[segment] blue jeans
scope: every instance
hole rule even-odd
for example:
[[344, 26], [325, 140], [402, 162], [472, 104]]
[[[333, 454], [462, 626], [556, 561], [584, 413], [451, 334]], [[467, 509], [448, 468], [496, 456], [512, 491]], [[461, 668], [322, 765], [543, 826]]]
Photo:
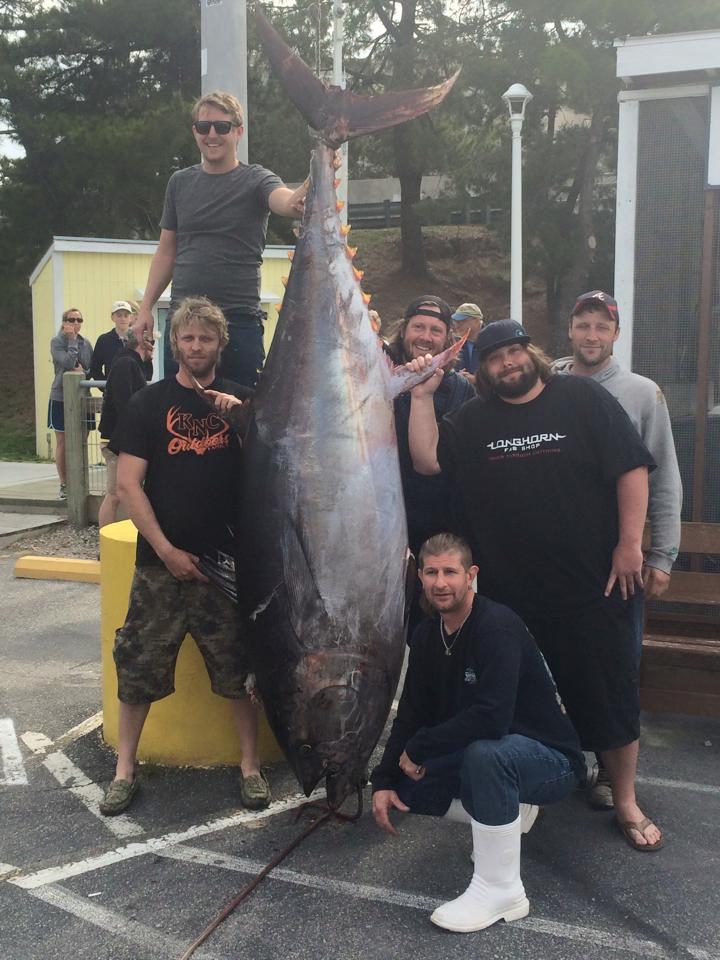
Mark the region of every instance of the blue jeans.
[[404, 776], [396, 792], [413, 813], [441, 816], [446, 812], [452, 799], [459, 797], [465, 809], [475, 821], [488, 825], [509, 824], [518, 818], [520, 802], [543, 805], [563, 799], [577, 788], [578, 780], [565, 755], [535, 740], [516, 734], [510, 734], [498, 740], [477, 740], [463, 750], [425, 762], [426, 775], [418, 782]]
[[[229, 342], [223, 351], [218, 371], [219, 375], [241, 385], [254, 388], [265, 359], [263, 339], [264, 332], [263, 315], [254, 315], [235, 310], [226, 310], [224, 314], [228, 324]], [[166, 318], [164, 342], [164, 379], [174, 378], [180, 368], [172, 356], [169, 331], [172, 315], [178, 305], [174, 305]]]

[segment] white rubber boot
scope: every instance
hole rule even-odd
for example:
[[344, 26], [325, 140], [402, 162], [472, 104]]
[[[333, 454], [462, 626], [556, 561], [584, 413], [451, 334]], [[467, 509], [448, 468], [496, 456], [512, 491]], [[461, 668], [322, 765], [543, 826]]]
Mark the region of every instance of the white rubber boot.
[[461, 896], [438, 907], [431, 916], [431, 921], [442, 928], [456, 932], [472, 932], [481, 930], [502, 919], [508, 922], [525, 917], [529, 912], [529, 904], [520, 876], [520, 855], [521, 819], [519, 815], [513, 823], [497, 826], [483, 825], [471, 819], [474, 859], [474, 872], [469, 887]]
[[533, 804], [519, 803], [519, 811], [521, 822], [521, 830], [522, 834], [526, 834], [530, 832], [539, 814], [539, 806]]
[[[533, 804], [519, 803], [519, 813], [521, 821], [521, 830], [522, 834], [526, 834], [530, 832], [539, 814], [539, 806]], [[471, 823], [471, 818], [465, 809], [459, 798], [454, 798], [451, 803], [443, 818], [453, 822], [467, 824]]]
[[448, 809], [442, 819], [447, 819], [452, 822], [467, 824], [471, 823], [472, 819], [465, 809], [460, 799], [458, 798], [453, 798]]

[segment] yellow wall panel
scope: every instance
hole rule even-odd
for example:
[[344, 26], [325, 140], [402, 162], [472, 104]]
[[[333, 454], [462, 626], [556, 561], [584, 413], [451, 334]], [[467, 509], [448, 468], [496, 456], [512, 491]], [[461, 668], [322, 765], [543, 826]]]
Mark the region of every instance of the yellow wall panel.
[[50, 342], [56, 331], [53, 303], [53, 285], [54, 267], [53, 260], [49, 259], [34, 282], [32, 288], [33, 336], [33, 359], [35, 392], [36, 452], [39, 457], [47, 458], [51, 453], [48, 445], [47, 414], [49, 395], [53, 377], [53, 366], [50, 354]]

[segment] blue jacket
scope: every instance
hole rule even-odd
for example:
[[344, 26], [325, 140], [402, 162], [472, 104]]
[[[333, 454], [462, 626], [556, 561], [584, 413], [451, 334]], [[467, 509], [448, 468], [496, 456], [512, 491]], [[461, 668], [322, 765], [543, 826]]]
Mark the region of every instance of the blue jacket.
[[479, 356], [474, 342], [468, 339], [457, 356], [456, 365], [456, 370], [466, 370], [473, 375], [476, 373], [479, 363]]

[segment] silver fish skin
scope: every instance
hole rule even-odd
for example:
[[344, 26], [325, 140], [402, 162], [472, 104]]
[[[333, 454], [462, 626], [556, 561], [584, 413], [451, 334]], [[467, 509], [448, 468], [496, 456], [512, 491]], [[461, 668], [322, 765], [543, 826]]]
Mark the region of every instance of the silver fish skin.
[[369, 756], [383, 728], [398, 681], [404, 650], [404, 603], [408, 558], [407, 537], [391, 398], [391, 373], [370, 320], [337, 217], [332, 148], [320, 142], [314, 150], [305, 214], [275, 338], [254, 399], [254, 422], [244, 444], [244, 466], [249, 482], [244, 494], [244, 531], [252, 526], [252, 570], [237, 582], [253, 625], [253, 664], [270, 725], [308, 795], [324, 775], [336, 801], [363, 780]]
[[[252, 663], [270, 726], [307, 795], [325, 777], [329, 803], [335, 808], [366, 780], [367, 764], [387, 718], [399, 678], [405, 650], [404, 613], [409, 554], [392, 403], [395, 396], [428, 376], [393, 369], [372, 326], [338, 215], [333, 159], [338, 140], [353, 135], [353, 116], [363, 132], [419, 114], [439, 102], [452, 85], [373, 99], [377, 104], [322, 85], [258, 13], [261, 38], [290, 95], [307, 117], [324, 119], [312, 157], [304, 215], [275, 335], [253, 402], [254, 413], [244, 441], [244, 478], [236, 564], [239, 603], [250, 624], [249, 641]], [[449, 362], [460, 345], [433, 359], [432, 370]]]

